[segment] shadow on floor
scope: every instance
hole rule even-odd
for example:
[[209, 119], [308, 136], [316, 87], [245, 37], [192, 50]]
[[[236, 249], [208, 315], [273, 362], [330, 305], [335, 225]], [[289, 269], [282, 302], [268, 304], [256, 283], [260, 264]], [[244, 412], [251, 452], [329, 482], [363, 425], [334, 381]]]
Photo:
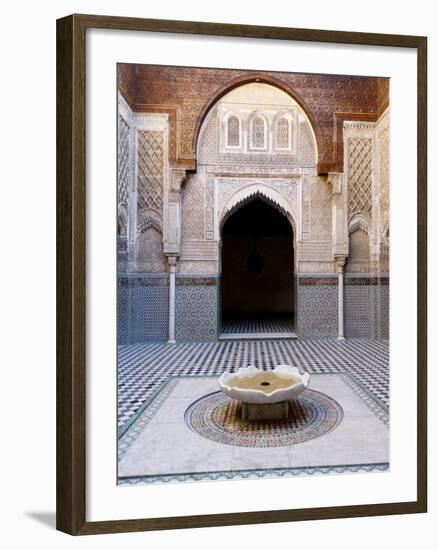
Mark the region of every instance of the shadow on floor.
[[29, 518], [33, 519], [41, 524], [54, 529], [56, 528], [56, 512], [38, 512], [28, 511], [24, 513]]

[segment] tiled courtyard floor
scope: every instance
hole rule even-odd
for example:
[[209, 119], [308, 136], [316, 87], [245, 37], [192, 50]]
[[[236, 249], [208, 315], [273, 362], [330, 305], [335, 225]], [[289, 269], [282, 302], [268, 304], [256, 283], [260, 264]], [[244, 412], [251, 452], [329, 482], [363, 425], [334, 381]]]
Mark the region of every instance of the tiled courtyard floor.
[[189, 375], [194, 376], [219, 375], [226, 370], [234, 371], [243, 366], [253, 365], [261, 369], [272, 369], [278, 364], [288, 364], [311, 373], [348, 373], [378, 400], [385, 405], [389, 405], [389, 347], [387, 342], [363, 339], [352, 339], [344, 341], [326, 340], [265, 341], [197, 343], [183, 343], [172, 345], [161, 343], [153, 344], [119, 345], [118, 386], [118, 423], [121, 433], [148, 398], [154, 395], [169, 378], [176, 375]]

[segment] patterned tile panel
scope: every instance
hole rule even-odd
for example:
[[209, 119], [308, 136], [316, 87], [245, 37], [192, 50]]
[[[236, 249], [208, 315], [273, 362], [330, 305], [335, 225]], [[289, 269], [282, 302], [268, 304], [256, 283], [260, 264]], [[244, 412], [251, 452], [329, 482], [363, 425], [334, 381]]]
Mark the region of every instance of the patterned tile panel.
[[344, 289], [344, 330], [346, 338], [376, 338], [388, 340], [389, 336], [389, 285], [363, 285], [354, 284], [352, 285], [347, 283]]
[[333, 338], [337, 336], [337, 329], [338, 319], [337, 315], [338, 301], [338, 290], [336, 285], [301, 285], [299, 284], [297, 288], [297, 333], [300, 338]]
[[371, 337], [372, 319], [373, 314], [372, 305], [372, 287], [365, 285], [361, 286], [357, 285], [353, 286], [347, 285], [344, 290], [344, 333], [347, 338], [366, 338]]
[[137, 276], [129, 285], [119, 285], [118, 290], [118, 345], [152, 342], [163, 342], [167, 340], [168, 334], [168, 310], [169, 294], [167, 282], [163, 276], [155, 279], [148, 278], [143, 280]]
[[379, 285], [374, 288], [376, 305], [376, 322], [375, 326], [374, 337], [387, 340], [389, 339], [389, 285]]
[[187, 342], [196, 341], [215, 341], [217, 337], [217, 285], [203, 284], [196, 283], [196, 278], [193, 285], [184, 284], [177, 284], [176, 289], [176, 337], [177, 341]]

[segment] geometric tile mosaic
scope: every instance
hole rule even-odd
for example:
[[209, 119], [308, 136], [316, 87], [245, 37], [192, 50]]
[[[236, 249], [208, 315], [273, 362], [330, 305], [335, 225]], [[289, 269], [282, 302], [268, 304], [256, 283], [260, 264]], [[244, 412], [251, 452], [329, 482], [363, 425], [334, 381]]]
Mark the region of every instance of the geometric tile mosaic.
[[372, 295], [373, 287], [362, 285], [353, 286], [347, 285], [344, 289], [344, 333], [347, 338], [368, 338], [372, 336], [371, 331], [373, 313], [372, 302]]
[[376, 326], [376, 330], [373, 337], [389, 340], [389, 285], [380, 285], [373, 288], [376, 296], [377, 312]]
[[253, 365], [260, 369], [270, 369], [279, 364], [287, 364], [298, 367], [310, 373], [350, 373], [360, 385], [376, 399], [385, 405], [389, 405], [389, 345], [386, 341], [369, 339], [352, 339], [339, 342], [335, 340], [315, 340], [273, 341], [199, 342], [170, 344], [156, 343], [118, 346], [118, 420], [119, 430], [123, 431], [138, 414], [142, 407], [171, 376], [218, 376], [226, 370], [233, 372], [242, 366]]
[[338, 287], [335, 285], [306, 285], [298, 284], [297, 289], [297, 330], [299, 338], [334, 338], [337, 336], [338, 324], [337, 316], [338, 300]]
[[194, 402], [187, 410], [185, 416], [185, 422], [190, 429], [201, 436], [226, 445], [249, 447], [276, 447], [293, 445], [319, 437], [334, 429], [341, 422], [343, 413], [342, 408], [334, 399], [320, 392], [307, 388], [299, 397], [288, 404], [290, 409], [287, 420], [282, 419], [269, 421], [261, 420], [248, 422], [242, 418], [242, 406], [240, 402], [227, 396], [220, 391], [208, 394]]
[[186, 285], [176, 286], [176, 337], [177, 341], [189, 342], [196, 341], [215, 341], [217, 338], [217, 289], [216, 285]]
[[387, 340], [389, 337], [389, 287], [387, 284], [381, 285], [351, 285], [347, 284], [344, 288], [344, 333], [347, 338], [378, 338]]
[[133, 344], [138, 343], [166, 341], [168, 337], [168, 318], [169, 286], [161, 284], [149, 284], [145, 286], [138, 284], [139, 285], [118, 286], [118, 344]]

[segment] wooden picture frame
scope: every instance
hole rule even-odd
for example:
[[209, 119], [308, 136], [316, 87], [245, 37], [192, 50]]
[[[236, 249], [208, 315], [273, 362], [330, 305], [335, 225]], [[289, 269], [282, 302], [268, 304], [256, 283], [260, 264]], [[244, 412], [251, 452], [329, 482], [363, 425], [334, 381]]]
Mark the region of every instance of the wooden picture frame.
[[[280, 522], [427, 512], [427, 325], [427, 256], [427, 41], [425, 37], [225, 24], [86, 15], [71, 15], [57, 21], [57, 529], [75, 535]], [[418, 331], [417, 351], [417, 499], [412, 501], [361, 505], [188, 516], [88, 522], [86, 518], [86, 252], [86, 220], [85, 213], [86, 191], [85, 97], [86, 61], [86, 29], [107, 29], [161, 33], [173, 33], [265, 39], [398, 47], [415, 49], [417, 53], [418, 126], [417, 167], [417, 210], [418, 220], [417, 265], [418, 282], [417, 291]]]

